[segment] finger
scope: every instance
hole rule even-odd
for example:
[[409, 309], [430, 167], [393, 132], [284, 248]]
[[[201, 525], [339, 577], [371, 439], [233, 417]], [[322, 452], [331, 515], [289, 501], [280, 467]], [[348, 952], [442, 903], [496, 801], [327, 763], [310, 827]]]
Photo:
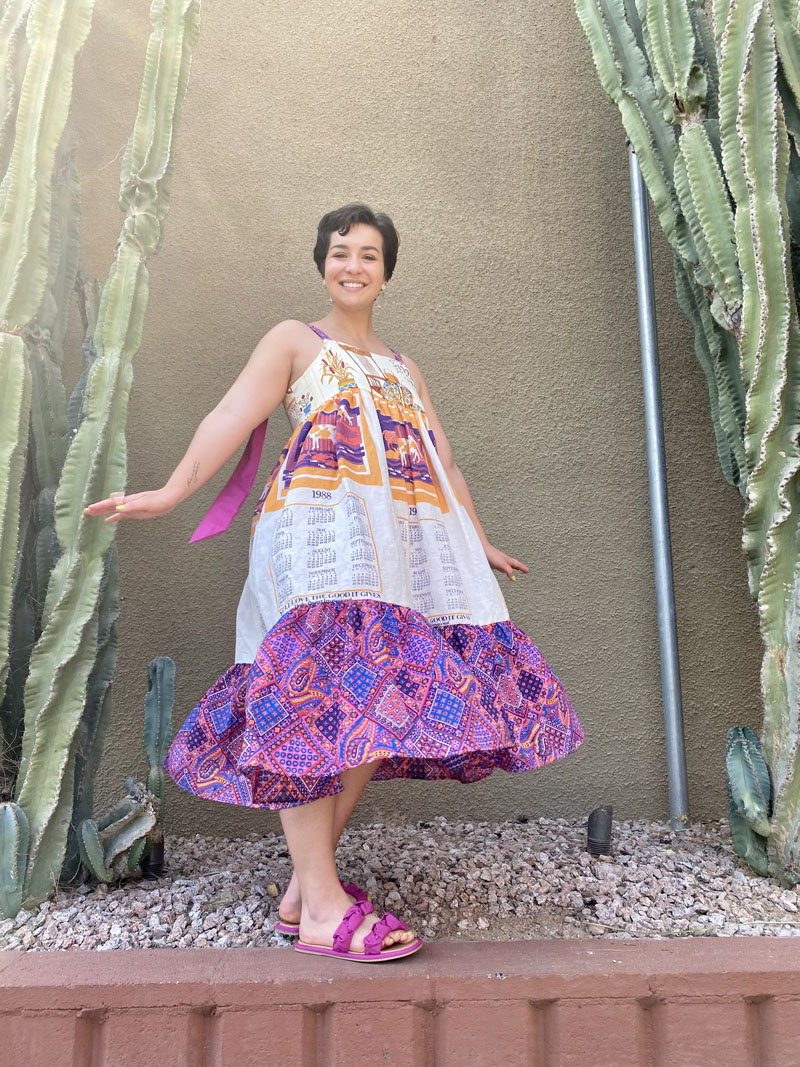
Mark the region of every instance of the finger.
[[152, 505], [150, 499], [150, 494], [144, 493], [130, 495], [124, 498], [124, 502], [116, 504], [113, 508], [107, 509], [106, 513], [110, 512], [122, 516], [120, 517], [139, 519], [152, 517]]
[[124, 519], [146, 519], [151, 517], [147, 510], [140, 507], [132, 506], [127, 501], [125, 504], [117, 507], [113, 515], [106, 519], [106, 522], [115, 521], [120, 521]]
[[96, 515], [111, 514], [117, 511], [122, 507], [127, 507], [135, 498], [129, 497], [122, 501], [119, 499], [110, 498], [90, 504], [84, 509], [84, 513], [92, 515]]
[[109, 499], [95, 502], [89, 505], [84, 509], [84, 513], [92, 515], [99, 515], [114, 509], [114, 503]]
[[124, 519], [141, 520], [153, 519], [157, 516], [147, 504], [132, 504], [130, 498], [127, 499], [124, 505], [119, 505], [115, 510], [114, 514], [105, 520], [106, 522], [115, 521], [119, 521]]

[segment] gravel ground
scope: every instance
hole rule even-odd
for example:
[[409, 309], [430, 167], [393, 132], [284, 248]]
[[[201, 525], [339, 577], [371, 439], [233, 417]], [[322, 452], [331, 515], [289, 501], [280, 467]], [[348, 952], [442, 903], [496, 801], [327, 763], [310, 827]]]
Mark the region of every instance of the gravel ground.
[[[656, 822], [614, 822], [613, 856], [595, 859], [586, 852], [583, 822], [545, 819], [494, 824], [451, 823], [441, 819], [406, 827], [370, 826], [347, 831], [339, 847], [340, 871], [367, 889], [377, 911], [393, 910], [425, 939], [506, 940], [537, 938], [720, 936], [731, 935], [790, 936], [800, 933], [800, 893], [754, 875], [733, 853], [726, 821], [693, 825], [681, 835]], [[283, 838], [272, 834], [234, 839], [168, 836], [164, 845], [169, 872], [159, 880], [132, 879], [115, 886], [82, 886], [59, 892], [58, 898], [0, 924], [0, 949], [31, 950], [284, 946], [292, 942], [273, 931], [279, 896], [289, 876], [290, 865]]]

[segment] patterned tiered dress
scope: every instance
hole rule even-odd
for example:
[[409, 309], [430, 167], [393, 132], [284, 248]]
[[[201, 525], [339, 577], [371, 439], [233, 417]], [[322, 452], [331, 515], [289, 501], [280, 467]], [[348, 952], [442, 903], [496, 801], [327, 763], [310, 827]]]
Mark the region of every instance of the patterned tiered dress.
[[512, 773], [533, 769], [573, 752], [583, 740], [583, 729], [560, 682], [528, 636], [513, 623], [474, 526], [448, 478], [409, 370], [400, 355], [374, 354], [334, 341], [313, 325], [323, 342], [317, 357], [288, 391], [284, 403], [293, 431], [279, 457], [252, 519], [248, 574], [237, 612], [236, 661], [200, 699], [173, 740], [164, 767], [180, 788], [215, 801], [274, 810], [306, 803], [341, 791], [340, 772], [375, 760], [380, 763], [374, 779], [410, 778], [475, 782], [498, 768]]

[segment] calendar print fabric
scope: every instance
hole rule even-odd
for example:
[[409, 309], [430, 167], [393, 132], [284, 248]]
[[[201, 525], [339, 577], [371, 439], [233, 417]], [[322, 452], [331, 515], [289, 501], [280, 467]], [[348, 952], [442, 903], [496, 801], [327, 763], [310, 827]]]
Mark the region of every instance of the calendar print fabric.
[[320, 335], [323, 344], [313, 363], [293, 385], [284, 402], [293, 432], [277, 461], [252, 518], [248, 575], [238, 608], [235, 662], [198, 702], [172, 742], [164, 767], [180, 787], [208, 799], [254, 807], [285, 808], [339, 793], [341, 770], [380, 760], [376, 780], [399, 777], [475, 781], [498, 769], [514, 772], [535, 768], [573, 752], [583, 740], [583, 730], [560, 682], [529, 637], [513, 623], [474, 526], [442, 466], [423, 406], [402, 357], [368, 353]]
[[409, 371], [401, 357], [367, 353], [323, 338], [321, 352], [292, 388], [285, 402], [293, 434], [280, 456], [253, 518], [249, 574], [238, 611], [236, 662], [252, 662], [266, 633], [286, 612], [302, 604], [338, 599], [374, 599], [417, 610], [433, 624], [486, 623], [508, 618], [507, 606], [480, 544], [476, 530], [447, 477]]

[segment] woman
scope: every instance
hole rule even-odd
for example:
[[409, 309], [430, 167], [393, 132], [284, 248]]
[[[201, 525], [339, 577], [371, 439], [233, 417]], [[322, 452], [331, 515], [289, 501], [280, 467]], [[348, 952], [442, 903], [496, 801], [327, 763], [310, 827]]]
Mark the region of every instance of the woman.
[[360, 889], [340, 882], [335, 865], [335, 846], [368, 780], [401, 777], [477, 781], [498, 767], [516, 773], [565, 756], [582, 743], [582, 728], [556, 676], [527, 636], [512, 623], [492, 568], [512, 579], [529, 568], [488, 542], [417, 363], [381, 342], [372, 328], [372, 306], [393, 276], [399, 239], [389, 217], [353, 203], [322, 217], [314, 255], [332, 307], [318, 323], [282, 320], [265, 335], [230, 390], [200, 425], [183, 459], [162, 490], [108, 498], [86, 509], [110, 522], [164, 516], [209, 479], [251, 434], [244, 457], [192, 540], [225, 530], [251, 483], [267, 418], [283, 401], [293, 430], [256, 508], [251, 530], [249, 573], [237, 612], [236, 662], [203, 696], [174, 739], [164, 766], [180, 787], [213, 800], [279, 810], [295, 871], [279, 907], [278, 929], [299, 935], [296, 949], [371, 962], [412, 954], [423, 944], [393, 915], [378, 919]]

